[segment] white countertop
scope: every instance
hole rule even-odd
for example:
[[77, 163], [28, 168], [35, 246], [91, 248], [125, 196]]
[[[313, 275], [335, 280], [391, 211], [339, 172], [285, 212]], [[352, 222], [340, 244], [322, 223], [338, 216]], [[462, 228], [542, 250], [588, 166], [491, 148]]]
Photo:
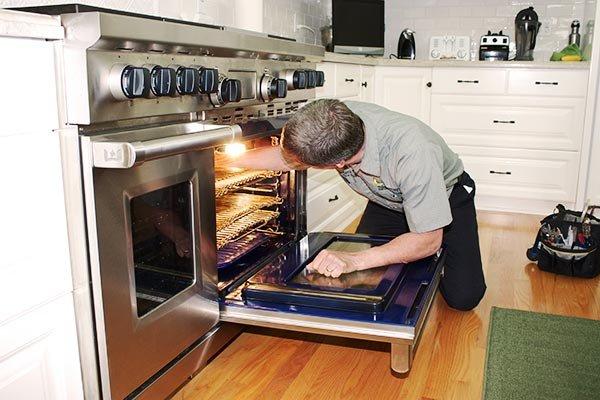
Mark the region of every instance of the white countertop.
[[469, 68], [473, 67], [482, 68], [525, 68], [558, 69], [589, 69], [590, 62], [562, 62], [540, 61], [497, 61], [493, 62], [487, 61], [468, 61], [446, 60], [407, 60], [391, 59], [380, 57], [370, 57], [355, 55], [348, 55], [326, 52], [324, 57], [323, 62], [330, 62], [380, 66], [425, 67], [448, 67]]
[[64, 31], [61, 25], [59, 17], [46, 15], [0, 9], [0, 36], [44, 39], [62, 39], [64, 36]]

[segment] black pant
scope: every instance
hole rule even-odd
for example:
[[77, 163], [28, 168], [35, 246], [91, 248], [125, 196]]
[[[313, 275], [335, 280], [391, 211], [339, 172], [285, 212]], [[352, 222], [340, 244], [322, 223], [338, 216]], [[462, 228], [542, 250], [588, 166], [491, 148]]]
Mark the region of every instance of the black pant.
[[[449, 198], [453, 220], [451, 224], [444, 229], [443, 242], [447, 253], [443, 276], [440, 285], [440, 290], [448, 305], [459, 310], [471, 310], [477, 305], [484, 295], [486, 288], [482, 267], [478, 235], [478, 229], [474, 204], [475, 184], [466, 172], [460, 176]], [[408, 226], [405, 214], [385, 208], [373, 202], [369, 202], [362, 217], [357, 229], [359, 233], [397, 236], [409, 232]], [[462, 185], [473, 188], [470, 194]]]

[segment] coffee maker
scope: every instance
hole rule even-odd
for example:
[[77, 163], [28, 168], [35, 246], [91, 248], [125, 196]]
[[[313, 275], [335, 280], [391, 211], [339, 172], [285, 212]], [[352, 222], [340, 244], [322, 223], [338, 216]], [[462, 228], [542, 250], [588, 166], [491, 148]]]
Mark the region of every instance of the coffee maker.
[[414, 34], [415, 32], [409, 29], [404, 29], [401, 33], [398, 41], [397, 54], [397, 58], [401, 59], [405, 59], [414, 60], [416, 56], [416, 50]]
[[535, 47], [537, 34], [538, 34], [541, 24], [538, 20], [538, 14], [535, 12], [533, 7], [529, 7], [522, 10], [517, 14], [515, 21], [516, 58], [516, 60], [525, 61], [533, 61], [533, 51]]

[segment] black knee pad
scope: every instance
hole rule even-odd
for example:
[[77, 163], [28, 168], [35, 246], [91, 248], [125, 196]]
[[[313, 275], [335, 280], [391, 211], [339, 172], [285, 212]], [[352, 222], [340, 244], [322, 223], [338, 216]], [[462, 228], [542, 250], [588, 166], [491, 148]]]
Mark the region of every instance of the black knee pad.
[[482, 288], [470, 290], [468, 291], [466, 290], [459, 293], [453, 293], [450, 295], [446, 293], [440, 287], [440, 290], [448, 306], [457, 310], [464, 311], [469, 311], [476, 307], [484, 296], [486, 289], [485, 285]]

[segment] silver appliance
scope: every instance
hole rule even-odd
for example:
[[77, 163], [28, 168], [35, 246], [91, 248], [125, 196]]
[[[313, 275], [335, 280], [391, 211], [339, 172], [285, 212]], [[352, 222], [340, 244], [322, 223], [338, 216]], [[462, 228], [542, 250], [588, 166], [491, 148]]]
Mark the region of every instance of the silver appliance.
[[443, 36], [430, 36], [429, 60], [459, 60], [466, 61], [470, 59], [470, 49], [471, 41], [469, 36], [463, 36], [447, 35]]
[[520, 11], [515, 18], [516, 60], [523, 61], [533, 61], [533, 51], [535, 48], [537, 35], [542, 24], [539, 21], [538, 16], [533, 7], [529, 7]]
[[[308, 290], [303, 267], [320, 249], [330, 246], [369, 247], [390, 239], [356, 235], [306, 234], [306, 171], [234, 170], [221, 163], [224, 151], [277, 145], [281, 128], [290, 114], [315, 97], [315, 86], [322, 86], [326, 77], [315, 68], [324, 55], [323, 48], [259, 34], [248, 34], [221, 28], [101, 11], [83, 5], [74, 10], [62, 6], [37, 9], [41, 12], [59, 13], [67, 36], [58, 48], [64, 101], [61, 135], [81, 358], [86, 398], [120, 399], [125, 398], [156, 399], [168, 397], [236, 335], [243, 324], [380, 341], [390, 343], [392, 370], [407, 373], [439, 281], [443, 263], [443, 254], [406, 268], [401, 265], [367, 273], [375, 294], [368, 297], [362, 284], [343, 281]], [[374, 307], [372, 312], [343, 311], [319, 307], [325, 304], [337, 307], [349, 303], [362, 308]], [[295, 305], [298, 297], [310, 306]], [[284, 279], [287, 269], [295, 276]]]

